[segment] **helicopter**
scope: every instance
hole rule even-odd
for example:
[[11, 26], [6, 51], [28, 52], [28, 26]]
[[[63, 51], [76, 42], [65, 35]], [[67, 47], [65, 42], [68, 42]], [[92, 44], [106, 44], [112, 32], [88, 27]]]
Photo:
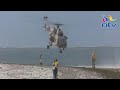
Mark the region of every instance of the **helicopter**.
[[68, 37], [64, 35], [64, 34], [61, 28], [60, 27], [64, 25], [60, 23], [52, 23], [52, 25], [48, 25], [51, 23], [48, 23], [48, 17], [46, 16], [43, 17], [45, 22], [44, 25], [45, 23], [44, 27], [46, 32], [47, 30], [48, 34], [49, 44], [47, 45], [47, 49], [48, 49], [52, 46], [57, 46], [59, 48], [59, 52], [62, 53], [62, 49], [63, 51], [67, 46], [67, 41]]

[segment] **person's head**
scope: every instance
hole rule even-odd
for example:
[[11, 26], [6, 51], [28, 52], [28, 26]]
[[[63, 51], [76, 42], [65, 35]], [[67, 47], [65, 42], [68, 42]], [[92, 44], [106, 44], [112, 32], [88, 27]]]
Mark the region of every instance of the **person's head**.
[[54, 60], [57, 61], [57, 60], [58, 59]]

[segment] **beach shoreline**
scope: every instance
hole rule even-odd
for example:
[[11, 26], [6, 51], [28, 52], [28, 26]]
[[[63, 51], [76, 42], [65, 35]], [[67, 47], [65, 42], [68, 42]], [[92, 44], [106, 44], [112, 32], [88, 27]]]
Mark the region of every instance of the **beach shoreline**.
[[[10, 64], [0, 63], [0, 79], [53, 79], [53, 75], [52, 66], [45, 65], [23, 64]], [[114, 69], [116, 68], [99, 68], [93, 69], [89, 67], [90, 68], [86, 67], [76, 67], [64, 66], [60, 66], [58, 69], [58, 79], [120, 79], [120, 69], [118, 68]]]

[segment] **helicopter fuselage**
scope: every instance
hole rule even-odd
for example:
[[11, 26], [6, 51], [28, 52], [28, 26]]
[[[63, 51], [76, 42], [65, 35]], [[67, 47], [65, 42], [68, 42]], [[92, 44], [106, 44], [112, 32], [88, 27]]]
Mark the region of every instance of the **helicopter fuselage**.
[[67, 41], [65, 40], [67, 40], [66, 36], [64, 36], [63, 32], [58, 28], [59, 29], [55, 29], [51, 28], [49, 32], [49, 40], [52, 45], [50, 46], [54, 45], [52, 46], [56, 46], [60, 48], [66, 48], [67, 46]]
[[60, 50], [60, 52], [62, 52], [61, 47], [64, 51], [64, 48], [68, 47], [67, 46], [67, 35], [66, 37], [60, 27], [60, 26], [64, 25], [59, 23], [54, 23], [52, 27], [48, 25], [47, 26], [47, 21], [48, 17], [44, 17], [45, 25], [45, 30], [49, 31], [48, 32], [49, 41], [49, 45], [47, 45], [47, 49], [49, 49], [50, 46], [57, 46]]

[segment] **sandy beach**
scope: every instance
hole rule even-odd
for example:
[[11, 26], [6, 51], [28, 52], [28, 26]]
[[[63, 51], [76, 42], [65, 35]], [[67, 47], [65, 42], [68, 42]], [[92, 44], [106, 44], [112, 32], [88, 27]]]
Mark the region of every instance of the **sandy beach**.
[[[48, 66], [32, 65], [27, 65], [11, 64], [0, 64], [0, 79], [53, 79], [53, 77], [52, 66]], [[70, 67], [59, 67], [58, 78], [59, 79], [111, 79], [118, 78], [119, 80], [120, 76], [120, 69], [96, 69], [86, 68], [78, 67], [80, 68]]]
[[52, 69], [51, 71], [50, 67], [45, 66], [41, 66], [29, 65], [25, 65], [11, 64], [0, 64], [0, 79], [52, 79]]

